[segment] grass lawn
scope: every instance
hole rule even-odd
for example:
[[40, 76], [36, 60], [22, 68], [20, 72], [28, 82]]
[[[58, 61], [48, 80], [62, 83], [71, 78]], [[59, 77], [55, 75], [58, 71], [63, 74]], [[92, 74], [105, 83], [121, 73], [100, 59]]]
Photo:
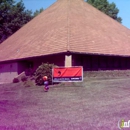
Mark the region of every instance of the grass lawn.
[[129, 75], [120, 74], [120, 76], [115, 73], [113, 77], [108, 75], [108, 73], [106, 77], [100, 75], [98, 76], [94, 74], [89, 74], [89, 76], [85, 74], [84, 82], [80, 84], [66, 84], [56, 85], [50, 88], [49, 92], [43, 92], [43, 86], [38, 86], [24, 87], [23, 83], [11, 84], [6, 84], [0, 85], [0, 130], [118, 130], [118, 121], [123, 119], [127, 122], [130, 118], [130, 79]]

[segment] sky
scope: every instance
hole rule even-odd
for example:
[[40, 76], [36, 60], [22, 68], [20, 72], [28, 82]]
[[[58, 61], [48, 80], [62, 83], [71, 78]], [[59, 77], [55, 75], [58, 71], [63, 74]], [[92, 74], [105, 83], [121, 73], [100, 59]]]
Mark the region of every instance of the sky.
[[[129, 9], [130, 4], [130, 0], [108, 0], [111, 4], [113, 1], [116, 5], [116, 6], [119, 10], [118, 17], [119, 15], [122, 19], [122, 24], [126, 27], [130, 29], [130, 7]], [[23, 0], [24, 4], [26, 8], [33, 11], [38, 10], [41, 8], [46, 9], [55, 2], [58, 0]], [[15, 0], [18, 1], [20, 0]]]

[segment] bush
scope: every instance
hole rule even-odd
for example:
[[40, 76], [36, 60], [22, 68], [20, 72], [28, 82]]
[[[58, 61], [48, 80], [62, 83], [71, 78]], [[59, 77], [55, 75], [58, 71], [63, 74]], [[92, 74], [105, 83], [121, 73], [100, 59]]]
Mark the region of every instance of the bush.
[[13, 83], [18, 83], [19, 81], [19, 79], [18, 78], [14, 78], [13, 81]]
[[47, 63], [42, 63], [42, 65], [40, 65], [37, 69], [35, 73], [35, 81], [37, 85], [43, 85], [43, 76], [47, 76], [48, 77], [48, 81], [50, 85], [52, 82], [52, 68], [56, 65]]
[[22, 76], [21, 79], [22, 83], [23, 82], [27, 81], [27, 77], [26, 76]]

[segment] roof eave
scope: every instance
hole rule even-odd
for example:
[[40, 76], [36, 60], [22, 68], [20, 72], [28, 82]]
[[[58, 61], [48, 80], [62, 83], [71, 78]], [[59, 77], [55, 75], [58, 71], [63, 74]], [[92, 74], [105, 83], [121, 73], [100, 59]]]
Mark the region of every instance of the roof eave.
[[109, 56], [122, 57], [130, 57], [130, 55], [121, 55], [111, 54], [107, 54], [95, 53], [81, 52], [68, 51], [70, 52], [68, 53], [75, 54], [81, 54], [90, 55], [97, 56], [95, 55], [104, 56]]
[[0, 61], [0, 63], [5, 63], [14, 62], [18, 62], [22, 61], [29, 60], [36, 58], [44, 57], [49, 56], [53, 56], [51, 55], [55, 56], [54, 55], [62, 54], [66, 54], [66, 52], [61, 52], [57, 53], [49, 54], [45, 55], [35, 56], [23, 58], [17, 59], [3, 60]]

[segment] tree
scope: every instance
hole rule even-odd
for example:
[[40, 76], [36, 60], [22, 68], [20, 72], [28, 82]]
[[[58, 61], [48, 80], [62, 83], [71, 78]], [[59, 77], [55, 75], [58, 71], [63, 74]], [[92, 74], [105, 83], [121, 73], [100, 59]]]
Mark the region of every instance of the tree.
[[25, 10], [24, 4], [23, 4], [22, 0], [21, 1], [17, 3], [13, 0], [0, 0], [0, 43], [2, 42], [14, 33], [33, 18], [32, 11], [28, 10]]
[[115, 20], [121, 23], [122, 22], [122, 18], [120, 17], [118, 17], [119, 10], [116, 6], [115, 3], [110, 3], [106, 0], [89, 0], [85, 1], [87, 2], [98, 9], [99, 10], [106, 14]]
[[35, 17], [41, 13], [44, 9], [42, 7], [40, 10], [36, 10], [33, 15]]

